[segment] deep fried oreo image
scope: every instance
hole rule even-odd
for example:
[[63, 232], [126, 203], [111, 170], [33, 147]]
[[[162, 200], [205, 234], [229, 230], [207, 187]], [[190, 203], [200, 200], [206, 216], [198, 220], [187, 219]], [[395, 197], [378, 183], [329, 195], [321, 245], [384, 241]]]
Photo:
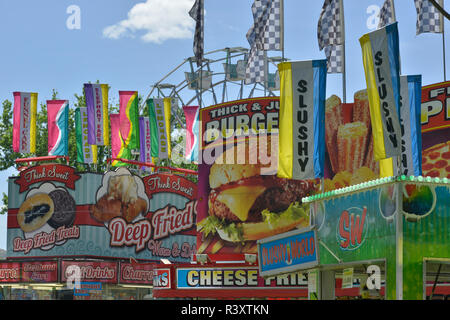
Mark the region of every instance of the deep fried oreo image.
[[60, 189], [49, 192], [49, 197], [53, 200], [54, 206], [54, 212], [51, 218], [47, 222], [52, 228], [57, 229], [62, 226], [69, 227], [73, 225], [75, 219], [76, 213], [76, 205], [75, 201], [71, 195], [67, 191]]

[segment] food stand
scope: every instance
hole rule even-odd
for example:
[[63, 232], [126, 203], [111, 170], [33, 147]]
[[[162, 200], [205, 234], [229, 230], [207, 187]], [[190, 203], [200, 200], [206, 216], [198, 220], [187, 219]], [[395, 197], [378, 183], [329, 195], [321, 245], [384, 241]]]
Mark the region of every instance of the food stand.
[[[449, 199], [449, 186], [447, 178], [412, 178], [403, 176], [396, 178], [384, 178], [359, 185], [336, 190], [330, 193], [316, 195], [305, 201], [310, 201], [315, 211], [317, 232], [319, 238], [320, 268], [324, 273], [333, 275], [333, 281], [336, 275], [342, 275], [344, 268], [362, 268], [363, 277], [358, 279], [362, 286], [369, 276], [367, 270], [370, 265], [378, 265], [380, 272], [380, 283], [385, 286], [383, 291], [378, 287], [379, 298], [390, 299], [425, 299], [430, 293], [429, 288], [425, 289], [431, 276], [424, 269], [429, 260], [444, 264], [450, 256], [448, 239]], [[443, 273], [436, 292], [448, 294], [448, 277]], [[331, 291], [330, 295], [334, 295], [334, 289], [340, 289], [337, 281], [335, 285], [322, 286], [323, 290]]]
[[[4, 299], [147, 299], [151, 297], [153, 278], [153, 266], [164, 261], [188, 263], [195, 251], [196, 184], [187, 179], [184, 175], [196, 173], [189, 170], [169, 168], [172, 172], [162, 172], [158, 166], [154, 172], [144, 174], [138, 170], [131, 171], [123, 166], [103, 173], [77, 172], [71, 166], [55, 163], [46, 163], [23, 167], [19, 176], [9, 178], [8, 192], [7, 261], [0, 263], [0, 278]], [[131, 164], [142, 165], [142, 163], [120, 159]], [[36, 158], [21, 161], [40, 161]], [[46, 156], [46, 161], [55, 159]]]
[[153, 295], [156, 299], [167, 298], [223, 299], [269, 299], [284, 298], [307, 299], [307, 280], [305, 275], [301, 273], [264, 278], [259, 275], [258, 265], [247, 263], [245, 261], [230, 263], [219, 262], [217, 263], [212, 262], [202, 265], [198, 264], [180, 264], [169, 266], [155, 266], [155, 272], [159, 278], [169, 280], [158, 283], [154, 281]]
[[[448, 96], [450, 82], [444, 82], [423, 87], [421, 120], [422, 128], [422, 158], [423, 176], [406, 175], [401, 173], [395, 176], [374, 179], [373, 174], [362, 176], [367, 170], [354, 173], [344, 172], [334, 172], [334, 176], [325, 177], [325, 191], [303, 198], [303, 203], [310, 204], [311, 214], [311, 225], [317, 233], [318, 241], [319, 265], [315, 268], [307, 270], [300, 265], [296, 270], [311, 273], [317, 283], [307, 296], [312, 297], [311, 292], [321, 299], [349, 299], [366, 298], [396, 300], [448, 299], [450, 278], [448, 274], [450, 253], [448, 236], [450, 232], [448, 221], [450, 217], [450, 156], [449, 141], [450, 125], [448, 121]], [[353, 116], [361, 104], [361, 93], [356, 93]], [[335, 96], [330, 102], [330, 109], [342, 105]], [[345, 103], [344, 114], [350, 123], [352, 118], [348, 113], [348, 104]], [[260, 254], [259, 263], [264, 262]], [[279, 237], [288, 237], [287, 233]], [[279, 273], [284, 272], [281, 267]]]

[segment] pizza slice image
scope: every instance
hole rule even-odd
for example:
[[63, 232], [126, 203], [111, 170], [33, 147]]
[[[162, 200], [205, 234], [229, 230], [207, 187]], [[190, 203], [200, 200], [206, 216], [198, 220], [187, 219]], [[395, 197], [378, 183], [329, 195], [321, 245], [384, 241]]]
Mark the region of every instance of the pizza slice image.
[[444, 178], [450, 178], [450, 139], [449, 141], [437, 144], [423, 151], [422, 158], [422, 166], [423, 176], [437, 177]]

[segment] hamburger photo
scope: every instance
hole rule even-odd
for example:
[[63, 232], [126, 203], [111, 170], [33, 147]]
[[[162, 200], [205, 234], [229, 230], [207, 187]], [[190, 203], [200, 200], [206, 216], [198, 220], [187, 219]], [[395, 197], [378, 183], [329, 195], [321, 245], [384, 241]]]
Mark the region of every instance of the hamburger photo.
[[[282, 233], [293, 229], [297, 227], [301, 228], [309, 225], [309, 205], [303, 205], [300, 199], [313, 193], [316, 187], [314, 181], [284, 179], [276, 176], [276, 165], [272, 165], [273, 170], [267, 170], [269, 165], [262, 165], [259, 157], [256, 164], [235, 164], [224, 164], [217, 160], [210, 168], [209, 176], [208, 217], [198, 222], [198, 229], [206, 237], [217, 234], [223, 240], [234, 242], [242, 242], [256, 240]], [[229, 151], [237, 153], [237, 147], [233, 146]], [[257, 151], [246, 148], [251, 153]]]

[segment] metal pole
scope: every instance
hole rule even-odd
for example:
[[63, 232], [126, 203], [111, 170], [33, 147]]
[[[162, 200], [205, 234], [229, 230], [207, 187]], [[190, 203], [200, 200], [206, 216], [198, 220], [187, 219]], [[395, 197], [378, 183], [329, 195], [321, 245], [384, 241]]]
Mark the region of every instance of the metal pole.
[[264, 50], [264, 98], [266, 95], [266, 90], [268, 83], [268, 73], [269, 69], [268, 66], [267, 51]]
[[403, 225], [402, 202], [402, 194], [403, 184], [400, 182], [395, 182], [396, 200], [396, 233], [396, 260], [395, 264], [396, 272], [396, 300], [403, 300]]
[[[445, 46], [445, 34], [444, 21], [444, 17], [441, 13], [441, 19], [442, 35], [442, 39], [443, 57], [443, 65], [444, 77], [444, 81], [446, 81], [446, 63]], [[442, 0], [442, 7], [444, 7], [444, 0]]]
[[285, 55], [284, 48], [284, 0], [281, 0], [280, 3], [280, 14], [281, 12], [280, 21], [280, 29], [281, 27], [280, 33], [281, 31], [280, 38], [281, 36], [280, 42], [282, 53], [282, 62], [284, 62], [284, 53]]
[[341, 29], [343, 42], [342, 43], [342, 58], [343, 56], [342, 65], [342, 81], [343, 99], [343, 103], [346, 103], [346, 69], [345, 48], [345, 30], [344, 15], [344, 11], [343, 0], [340, 0], [340, 6], [341, 10], [340, 11]]

